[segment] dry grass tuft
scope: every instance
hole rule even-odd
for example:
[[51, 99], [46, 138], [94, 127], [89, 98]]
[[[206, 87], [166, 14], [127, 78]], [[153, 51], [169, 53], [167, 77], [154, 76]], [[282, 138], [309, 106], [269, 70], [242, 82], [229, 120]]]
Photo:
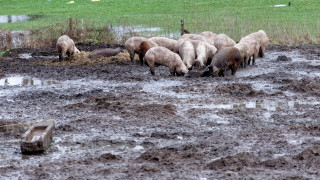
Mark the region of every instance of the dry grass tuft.
[[50, 61], [38, 61], [34, 63], [36, 64], [48, 66], [70, 66], [89, 65], [105, 64], [116, 63], [123, 63], [130, 62], [130, 56], [128, 52], [124, 52], [120, 53], [115, 56], [92, 59], [88, 58], [90, 52], [86, 52], [82, 51], [80, 53], [65, 59], [64, 61], [59, 61], [59, 59], [55, 59]]

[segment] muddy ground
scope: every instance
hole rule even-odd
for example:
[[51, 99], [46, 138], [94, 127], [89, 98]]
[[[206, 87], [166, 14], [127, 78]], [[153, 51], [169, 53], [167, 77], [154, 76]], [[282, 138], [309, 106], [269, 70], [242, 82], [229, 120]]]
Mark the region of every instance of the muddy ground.
[[[256, 59], [256, 65], [243, 69], [239, 69], [233, 78], [228, 72], [226, 77], [207, 77], [203, 78], [191, 76], [171, 77], [167, 67], [157, 67], [155, 76], [151, 76], [148, 67], [130, 63], [126, 54], [106, 60], [79, 61], [73, 59], [63, 63], [58, 62], [54, 47], [35, 49], [14, 49], [0, 59], [0, 67], [5, 75], [0, 80], [0, 126], [50, 120], [55, 120], [55, 126], [52, 144], [45, 153], [36, 155], [21, 155], [19, 140], [25, 129], [4, 130], [0, 131], [0, 175], [4, 179], [183, 179], [319, 179], [320, 172], [320, 45], [310, 45], [291, 47], [270, 45], [264, 58]], [[111, 47], [104, 44], [95, 45], [79, 44], [79, 50], [87, 51], [103, 47]], [[21, 53], [29, 56], [27, 60]]]

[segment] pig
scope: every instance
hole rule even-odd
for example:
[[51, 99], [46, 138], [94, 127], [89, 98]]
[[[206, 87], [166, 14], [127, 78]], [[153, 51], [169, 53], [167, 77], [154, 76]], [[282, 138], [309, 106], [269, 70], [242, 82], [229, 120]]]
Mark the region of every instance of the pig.
[[214, 41], [211, 39], [201, 35], [195, 34], [185, 34], [179, 38], [174, 48], [173, 52], [179, 53], [179, 48], [181, 44], [185, 41], [190, 40], [196, 40], [209, 43], [209, 44], [214, 45]]
[[155, 75], [155, 66], [157, 66], [161, 65], [169, 67], [170, 72], [172, 76], [176, 75], [178, 76], [182, 76], [187, 73], [188, 73], [188, 69], [182, 61], [179, 55], [173, 52], [166, 48], [164, 47], [158, 46], [150, 49], [149, 49], [145, 55], [145, 59], [149, 65], [150, 69], [152, 75]]
[[142, 67], [143, 64], [143, 59], [146, 53], [150, 48], [158, 46], [157, 44], [149, 40], [145, 40], [147, 41], [142, 41], [140, 44], [138, 49], [137, 52], [139, 55], [140, 63]]
[[255, 60], [258, 56], [259, 51], [259, 47], [260, 47], [258, 42], [252, 38], [250, 37], [244, 37], [246, 38], [242, 38], [239, 43], [243, 43], [247, 44], [248, 48], [247, 54], [247, 58], [246, 63], [247, 61], [249, 66], [250, 65], [251, 59], [252, 56], [252, 65], [256, 64], [255, 63]]
[[[134, 56], [136, 52], [137, 54], [137, 51], [142, 41], [147, 41], [148, 39], [144, 37], [132, 37], [128, 39], [125, 43], [125, 49], [127, 50], [130, 55], [131, 62], [134, 62]], [[139, 56], [140, 62], [142, 61], [143, 63], [143, 58], [142, 60]]]
[[245, 37], [251, 38], [255, 40], [259, 43], [259, 54], [258, 52], [259, 57], [263, 57], [265, 53], [267, 47], [269, 43], [269, 40], [265, 32], [266, 31], [260, 30], [259, 31], [252, 33]]
[[62, 61], [66, 56], [66, 54], [69, 58], [72, 54], [73, 55], [81, 52], [76, 48], [73, 40], [66, 35], [62, 35], [64, 36], [59, 37], [56, 44], [57, 51], [59, 55], [59, 60]]
[[217, 48], [218, 52], [221, 48], [228, 47], [233, 47], [236, 43], [235, 41], [230, 38], [225, 34], [219, 34], [219, 36], [218, 34], [214, 40], [214, 46]]
[[193, 44], [189, 41], [183, 41], [179, 49], [179, 54], [183, 62], [187, 68], [187, 69], [191, 70], [195, 62], [196, 55], [196, 51]]
[[235, 47], [239, 50], [241, 57], [241, 62], [240, 67], [245, 68], [246, 68], [246, 66], [248, 62], [248, 45], [246, 43], [240, 42], [241, 43], [237, 43], [234, 47]]
[[267, 47], [269, 43], [269, 39], [266, 33], [264, 32], [266, 31], [260, 30], [257, 32], [260, 33], [260, 37], [261, 37], [260, 41], [259, 56], [259, 57], [263, 57], [265, 53]]
[[217, 35], [217, 34], [210, 31], [205, 31], [200, 33], [199, 34], [199, 35], [204, 36], [213, 40], [214, 40]]
[[93, 51], [89, 54], [88, 58], [92, 58], [92, 59], [96, 58], [107, 57], [114, 56], [123, 51], [122, 50], [122, 49], [118, 47], [118, 48], [113, 49], [111, 48], [97, 49]]
[[209, 38], [206, 36], [201, 35], [197, 34], [185, 34], [179, 38], [179, 40], [183, 39], [196, 40], [197, 40], [209, 43], [209, 44], [214, 45], [214, 39]]
[[219, 51], [217, 53], [213, 58], [211, 63], [208, 67], [208, 71], [205, 72], [201, 75], [204, 76], [209, 75], [216, 76], [218, 75], [224, 77], [225, 75], [225, 71], [229, 68], [231, 69], [231, 73], [232, 77], [236, 72], [239, 65], [241, 61], [241, 57], [240, 53], [238, 49], [234, 47], [226, 47], [224, 48], [223, 48]]
[[196, 69], [201, 69], [210, 64], [213, 57], [217, 50], [214, 46], [208, 43], [195, 40], [191, 40], [189, 41], [193, 44], [195, 51], [196, 55], [195, 64], [194, 62], [195, 68]]
[[164, 37], [152, 37], [150, 38], [149, 39], [149, 40], [155, 43], [159, 46], [165, 47], [172, 51], [173, 51], [175, 46], [177, 42], [177, 40], [172, 39]]

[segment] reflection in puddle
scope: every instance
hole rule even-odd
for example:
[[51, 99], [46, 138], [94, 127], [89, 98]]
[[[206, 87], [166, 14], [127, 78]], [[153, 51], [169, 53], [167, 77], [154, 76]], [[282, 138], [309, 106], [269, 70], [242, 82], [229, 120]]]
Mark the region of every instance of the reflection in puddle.
[[0, 15], [0, 24], [3, 23], [14, 23], [18, 22], [29, 21], [42, 17], [41, 15]]
[[0, 86], [49, 86], [55, 84], [59, 84], [59, 82], [51, 80], [43, 80], [35, 78], [20, 76], [14, 76], [10, 77], [7, 77], [0, 79]]
[[320, 104], [320, 102], [310, 102], [290, 101], [286, 102], [268, 101], [264, 101], [260, 103], [254, 102], [239, 103], [231, 104], [213, 104], [204, 106], [200, 106], [204, 108], [221, 109], [234, 109], [238, 108], [257, 109], [264, 109], [268, 111], [277, 111], [286, 109], [290, 109], [294, 108], [298, 105], [306, 104], [309, 105], [316, 105]]

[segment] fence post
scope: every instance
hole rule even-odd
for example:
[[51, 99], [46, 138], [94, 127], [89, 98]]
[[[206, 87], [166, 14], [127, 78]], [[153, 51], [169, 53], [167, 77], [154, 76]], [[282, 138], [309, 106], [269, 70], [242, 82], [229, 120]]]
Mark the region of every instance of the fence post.
[[186, 29], [184, 27], [184, 19], [181, 19], [181, 36], [185, 34], [190, 34], [190, 32]]
[[72, 22], [72, 18], [69, 18], [69, 32], [70, 36], [73, 36], [73, 31]]

